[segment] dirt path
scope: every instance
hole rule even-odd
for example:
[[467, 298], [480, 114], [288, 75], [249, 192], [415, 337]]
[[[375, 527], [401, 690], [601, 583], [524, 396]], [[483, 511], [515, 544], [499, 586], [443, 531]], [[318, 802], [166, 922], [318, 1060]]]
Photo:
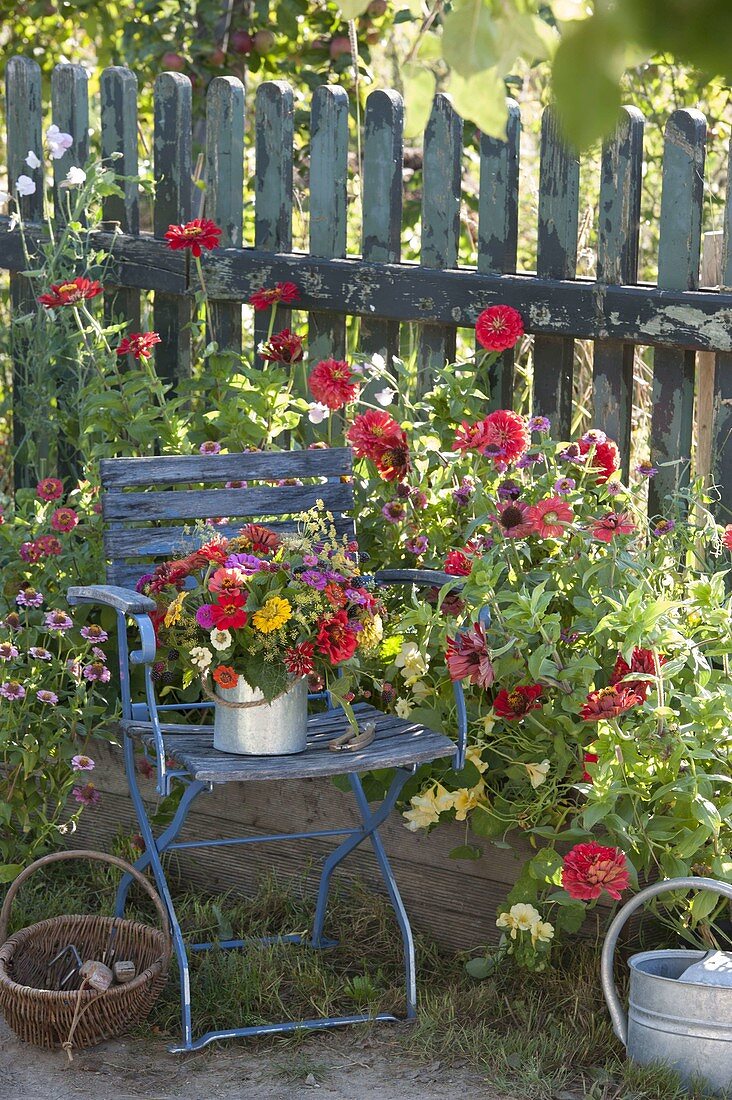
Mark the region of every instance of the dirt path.
[[317, 1095], [326, 1100], [441, 1100], [459, 1095], [468, 1100], [518, 1100], [492, 1090], [480, 1075], [467, 1069], [420, 1063], [408, 1059], [399, 1044], [373, 1037], [342, 1033], [313, 1037], [296, 1044], [290, 1041], [267, 1048], [239, 1043], [182, 1058], [167, 1054], [163, 1041], [114, 1041], [89, 1051], [79, 1052], [70, 1066], [62, 1053], [47, 1052], [20, 1045], [0, 1020], [0, 1100], [313, 1100]]

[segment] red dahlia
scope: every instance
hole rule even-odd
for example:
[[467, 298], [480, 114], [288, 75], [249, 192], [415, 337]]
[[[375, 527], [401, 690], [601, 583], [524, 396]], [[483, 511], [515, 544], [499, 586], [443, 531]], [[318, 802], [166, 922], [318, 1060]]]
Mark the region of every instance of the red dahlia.
[[347, 362], [333, 359], [327, 359], [318, 363], [309, 376], [308, 383], [311, 392], [315, 400], [334, 410], [340, 409], [353, 400], [358, 392], [358, 384], [351, 381], [353, 374]]
[[594, 447], [590, 468], [596, 471], [596, 482], [603, 484], [620, 468], [620, 454], [616, 443], [609, 439], [599, 443], [593, 443], [584, 439], [580, 439], [577, 445], [581, 454], [586, 455]]
[[348, 616], [346, 611], [341, 610], [331, 618], [320, 622], [315, 645], [318, 651], [326, 656], [333, 665], [352, 657], [356, 650], [358, 642], [357, 634], [348, 628]]
[[38, 301], [48, 308], [53, 308], [75, 304], [83, 300], [91, 299], [103, 292], [103, 288], [100, 282], [96, 280], [92, 281], [83, 277], [78, 277], [65, 283], [51, 285], [50, 291], [38, 297]]
[[116, 354], [121, 357], [126, 354], [130, 354], [137, 360], [149, 358], [152, 352], [152, 348], [162, 340], [157, 332], [148, 332], [146, 333], [131, 333], [123, 338], [120, 342], [116, 350]]
[[523, 319], [518, 311], [508, 305], [497, 305], [485, 309], [478, 317], [475, 328], [477, 340], [482, 346], [490, 351], [502, 352], [513, 347], [524, 333]]
[[265, 361], [289, 364], [299, 363], [303, 358], [303, 339], [286, 328], [272, 336], [261, 348], [261, 356]]
[[194, 257], [200, 257], [203, 249], [212, 250], [218, 247], [222, 230], [212, 221], [208, 219], [198, 218], [181, 225], [170, 225], [165, 237], [171, 250], [189, 250]]
[[620, 900], [622, 892], [630, 887], [630, 879], [627, 859], [624, 853], [616, 848], [602, 846], [594, 841], [577, 845], [564, 857], [562, 875], [562, 886], [571, 897], [582, 900], [590, 900], [598, 898], [604, 889], [614, 900]]
[[522, 719], [530, 711], [541, 707], [540, 698], [542, 694], [542, 686], [537, 684], [530, 685], [519, 685], [509, 691], [503, 688], [498, 694], [494, 702], [494, 712], [496, 716], [510, 720]]
[[263, 288], [252, 293], [249, 298], [249, 303], [254, 307], [255, 311], [265, 310], [277, 304], [289, 305], [299, 300], [299, 292], [297, 286], [290, 282], [277, 282], [273, 288]]
[[314, 643], [310, 642], [306, 642], [290, 647], [284, 651], [284, 661], [287, 669], [290, 674], [297, 677], [307, 676], [313, 673], [314, 669]]

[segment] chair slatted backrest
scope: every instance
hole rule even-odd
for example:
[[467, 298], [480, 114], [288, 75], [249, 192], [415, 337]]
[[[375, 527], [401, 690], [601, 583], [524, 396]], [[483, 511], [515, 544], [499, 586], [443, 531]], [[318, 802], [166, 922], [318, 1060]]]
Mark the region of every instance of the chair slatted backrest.
[[[110, 459], [101, 461], [101, 481], [108, 583], [132, 588], [143, 574], [151, 572], [157, 561], [184, 556], [201, 544], [200, 524], [214, 520], [216, 533], [233, 538], [247, 522], [264, 523], [281, 534], [297, 531], [298, 515], [312, 508], [320, 499], [333, 515], [337, 534], [354, 537], [351, 448], [334, 448], [299, 451], [238, 453]], [[245, 487], [225, 487], [232, 482], [245, 482]]]

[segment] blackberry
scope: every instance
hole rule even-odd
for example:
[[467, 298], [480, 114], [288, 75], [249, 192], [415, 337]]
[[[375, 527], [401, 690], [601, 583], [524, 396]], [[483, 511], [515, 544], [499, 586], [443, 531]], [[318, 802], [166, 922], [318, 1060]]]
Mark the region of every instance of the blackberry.
[[151, 678], [154, 683], [158, 683], [160, 681], [163, 674], [166, 670], [165, 662], [159, 661], [153, 664], [151, 672]]
[[165, 669], [160, 676], [160, 681], [161, 686], [169, 686], [176, 683], [176, 677], [174, 672], [169, 669]]
[[168, 650], [167, 657], [169, 661], [174, 662], [178, 660], [180, 655], [178, 649], [172, 648]]

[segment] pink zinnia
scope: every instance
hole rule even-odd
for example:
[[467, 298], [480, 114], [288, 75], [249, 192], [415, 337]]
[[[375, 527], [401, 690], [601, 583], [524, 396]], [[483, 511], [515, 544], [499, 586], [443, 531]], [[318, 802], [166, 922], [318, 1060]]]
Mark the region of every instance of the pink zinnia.
[[83, 667], [82, 673], [85, 679], [89, 681], [95, 681], [104, 683], [109, 682], [111, 675], [110, 671], [102, 660], [97, 660], [88, 664]]
[[45, 689], [41, 689], [36, 692], [36, 697], [42, 704], [54, 706], [58, 704], [58, 696], [53, 691]]
[[503, 506], [494, 517], [505, 537], [510, 538], [518, 538], [528, 536], [535, 530], [529, 514], [529, 506], [519, 501], [513, 501]]
[[38, 482], [36, 489], [36, 495], [42, 500], [49, 502], [59, 499], [63, 494], [63, 484], [60, 479], [52, 477], [47, 477]]
[[612, 511], [593, 523], [592, 534], [594, 538], [607, 544], [611, 543], [616, 535], [632, 534], [636, 528], [626, 512], [617, 513]]
[[604, 889], [614, 900], [620, 900], [622, 892], [630, 887], [630, 879], [627, 859], [624, 853], [616, 848], [602, 846], [594, 841], [577, 845], [564, 857], [562, 875], [562, 886], [572, 898], [583, 900], [597, 899]]
[[221, 444], [215, 441], [206, 441], [199, 446], [199, 454], [217, 454], [221, 452]]
[[529, 509], [528, 517], [533, 526], [534, 530], [541, 538], [560, 537], [565, 533], [566, 525], [572, 523], [574, 516], [571, 506], [559, 497], [551, 497], [540, 501]]
[[78, 754], [73, 757], [71, 761], [71, 766], [74, 771], [92, 771], [95, 767], [95, 762], [89, 757], [83, 754]]
[[63, 507], [56, 510], [51, 517], [51, 527], [60, 532], [69, 532], [75, 528], [79, 522], [79, 518], [76, 512], [71, 508]]
[[453, 638], [447, 637], [446, 661], [451, 679], [455, 681], [467, 679], [472, 683], [486, 689], [494, 682], [495, 675], [488, 651], [483, 629], [481, 623], [474, 623], [469, 631], [460, 632]]
[[75, 787], [72, 792], [73, 796], [78, 803], [87, 806], [95, 806], [101, 799], [101, 793], [94, 787], [93, 783], [89, 782], [83, 787]]

